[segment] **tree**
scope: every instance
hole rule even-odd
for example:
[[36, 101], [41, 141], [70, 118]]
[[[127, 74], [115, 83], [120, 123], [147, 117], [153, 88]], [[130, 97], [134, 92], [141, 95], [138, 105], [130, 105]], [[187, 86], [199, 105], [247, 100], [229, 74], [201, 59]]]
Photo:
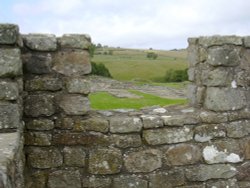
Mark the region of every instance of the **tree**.
[[94, 53], [96, 49], [96, 45], [92, 43], [89, 48], [89, 52], [91, 57], [95, 56], [94, 55]]
[[112, 77], [107, 67], [102, 63], [96, 64], [98, 63], [92, 62], [91, 63], [92, 69], [91, 74], [96, 75], [107, 77], [112, 78]]
[[154, 52], [148, 52], [147, 54], [147, 58], [155, 60], [156, 58], [157, 60], [158, 55]]

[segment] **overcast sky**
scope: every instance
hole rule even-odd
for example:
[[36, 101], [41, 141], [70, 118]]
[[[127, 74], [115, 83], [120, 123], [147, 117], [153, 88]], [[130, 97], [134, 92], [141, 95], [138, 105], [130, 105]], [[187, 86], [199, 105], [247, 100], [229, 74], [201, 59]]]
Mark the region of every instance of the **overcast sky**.
[[65, 33], [86, 33], [90, 35], [94, 43], [100, 43], [115, 47], [140, 48], [147, 49], [151, 47], [155, 49], [162, 49], [185, 48], [187, 45], [187, 38], [196, 36], [221, 34], [219, 35], [250, 35], [250, 0], [0, 0], [0, 23], [15, 23], [19, 25], [21, 33], [32, 33], [36, 32], [45, 33], [52, 33], [59, 36]]

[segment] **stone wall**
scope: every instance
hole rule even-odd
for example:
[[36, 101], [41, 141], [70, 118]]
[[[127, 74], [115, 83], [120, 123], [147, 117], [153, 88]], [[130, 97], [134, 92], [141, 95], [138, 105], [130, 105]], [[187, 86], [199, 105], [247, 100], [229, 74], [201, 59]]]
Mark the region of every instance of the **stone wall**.
[[[216, 188], [245, 188], [250, 187], [250, 94], [250, 37], [223, 36], [203, 37], [189, 39], [189, 78], [191, 82], [189, 89], [190, 106], [170, 108], [150, 108], [138, 111], [92, 111], [89, 106], [88, 95], [90, 91], [88, 83], [85, 79], [87, 75], [91, 70], [88, 49], [91, 42], [87, 35], [67, 35], [57, 38], [53, 35], [35, 34], [23, 35], [20, 39], [17, 26], [0, 26], [10, 30], [0, 29], [1, 52], [7, 49], [16, 49], [8, 56], [6, 52], [0, 54], [0, 65], [11, 73], [1, 75], [1, 83], [10, 82], [0, 91], [1, 103], [8, 104], [0, 108], [0, 113], [10, 115], [0, 117], [5, 126], [1, 130], [5, 144], [11, 138], [9, 134], [21, 135], [21, 118], [26, 122], [24, 130], [26, 163], [24, 172], [25, 178], [25, 186], [22, 185], [23, 176], [17, 176], [17, 170], [22, 171], [22, 142], [15, 142], [13, 152], [17, 157], [9, 158], [10, 163], [4, 163], [3, 167], [12, 167], [11, 171], [0, 171], [6, 178], [1, 175], [0, 180], [6, 184], [1, 187], [19, 187], [15, 183], [26, 188], [114, 188]], [[12, 65], [20, 65], [20, 49], [23, 63], [24, 75], [17, 71], [13, 74]], [[22, 79], [18, 77], [23, 77], [24, 83], [24, 91], [21, 98]], [[24, 111], [23, 119], [21, 114], [22, 98]], [[11, 39], [15, 41], [10, 44], [5, 42]], [[15, 56], [15, 50], [19, 51], [18, 57]], [[16, 141], [22, 140], [20, 136], [15, 138]], [[9, 96], [3, 94], [6, 89]], [[8, 144], [0, 148], [9, 148]], [[7, 60], [11, 63], [6, 65]]]

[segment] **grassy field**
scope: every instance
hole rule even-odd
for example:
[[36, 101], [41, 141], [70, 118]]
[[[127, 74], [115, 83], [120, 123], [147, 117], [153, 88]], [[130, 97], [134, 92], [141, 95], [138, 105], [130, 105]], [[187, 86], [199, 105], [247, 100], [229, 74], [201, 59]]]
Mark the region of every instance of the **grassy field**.
[[[128, 49], [112, 48], [102, 49], [102, 48], [97, 50], [92, 61], [96, 63], [103, 63], [109, 70], [114, 79], [121, 80], [132, 81], [130, 80], [149, 81], [154, 81], [160, 82], [164, 76], [167, 70], [172, 69], [176, 70], [177, 69], [183, 69], [187, 68], [187, 64], [186, 57], [187, 53], [186, 50], [165, 51], [157, 50], [136, 50]], [[146, 57], [148, 51], [152, 51], [158, 54], [158, 58], [155, 60], [151, 60]], [[112, 55], [106, 55], [102, 54], [105, 52], [112, 51]]]

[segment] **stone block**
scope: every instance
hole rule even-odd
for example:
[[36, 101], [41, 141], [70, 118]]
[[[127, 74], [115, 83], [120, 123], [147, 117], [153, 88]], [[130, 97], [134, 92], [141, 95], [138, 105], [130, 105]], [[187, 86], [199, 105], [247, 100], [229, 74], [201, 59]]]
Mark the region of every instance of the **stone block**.
[[87, 97], [86, 97], [79, 95], [64, 95], [60, 97], [58, 97], [57, 102], [60, 108], [68, 115], [83, 115], [87, 114], [90, 109], [90, 103]]
[[246, 162], [245, 162], [238, 167], [237, 170], [238, 170], [237, 179], [241, 181], [246, 181], [250, 180], [250, 162], [248, 161]]
[[102, 175], [107, 174], [115, 174], [120, 172], [121, 171], [122, 163], [122, 154], [120, 150], [113, 148], [106, 149], [104, 148], [102, 149], [97, 149], [90, 151], [89, 158], [89, 167], [88, 169], [91, 174], [98, 174]]
[[111, 137], [111, 142], [117, 147], [121, 148], [138, 147], [142, 145], [141, 136], [139, 135], [134, 134], [124, 135], [117, 135], [113, 134]]
[[65, 166], [66, 165], [70, 167], [84, 167], [85, 165], [86, 154], [83, 147], [64, 147], [63, 152]]
[[39, 51], [55, 51], [57, 48], [57, 43], [56, 36], [52, 34], [29, 34], [27, 35], [23, 35], [23, 41], [25, 46], [32, 50]]
[[213, 124], [220, 123], [224, 123], [228, 121], [228, 117], [226, 113], [217, 113], [210, 111], [202, 111], [199, 116], [201, 120], [202, 123], [208, 123], [210, 124], [215, 123]]
[[0, 44], [15, 44], [17, 42], [19, 35], [19, 29], [18, 25], [10, 24], [0, 24]]
[[244, 44], [245, 47], [250, 48], [250, 36], [247, 36], [243, 38]]
[[110, 178], [104, 178], [92, 176], [84, 178], [83, 177], [82, 184], [83, 188], [110, 188], [111, 186], [112, 181], [111, 180]]
[[244, 153], [245, 159], [250, 160], [250, 140], [248, 139], [244, 142], [243, 146], [244, 144]]
[[37, 94], [33, 95], [30, 95], [25, 98], [24, 103], [24, 111], [27, 116], [35, 117], [42, 116], [50, 116], [54, 114], [55, 113], [54, 96], [50, 95], [42, 95]]
[[148, 188], [148, 183], [147, 181], [140, 178], [136, 176], [130, 175], [128, 175], [124, 176], [122, 175], [113, 179], [113, 186], [111, 187], [116, 188], [129, 188], [127, 187], [134, 188]]
[[30, 174], [27, 174], [25, 181], [25, 188], [42, 188], [46, 187], [47, 175], [47, 173], [43, 171], [36, 171]]
[[198, 124], [199, 122], [198, 116], [195, 114], [185, 114], [181, 115], [165, 116], [160, 117], [163, 119], [164, 125], [169, 126], [176, 126], [193, 125]]
[[53, 61], [54, 65], [52, 69], [59, 73], [64, 75], [67, 76], [82, 76], [90, 73], [91, 71], [91, 67], [89, 53], [86, 51], [69, 51], [65, 52], [58, 52], [55, 56], [55, 57]]
[[230, 179], [228, 180], [224, 180], [213, 182], [208, 182], [206, 186], [208, 187], [206, 188], [216, 188], [214, 187], [219, 188], [240, 188], [242, 187], [238, 187], [237, 180], [235, 179]]
[[225, 36], [213, 35], [215, 36], [201, 37], [199, 39], [199, 44], [205, 47], [217, 46], [222, 45], [228, 44], [237, 45], [242, 45], [243, 42], [241, 37], [235, 36], [234, 35], [230, 36]]
[[163, 123], [162, 119], [158, 116], [154, 115], [142, 115], [141, 117], [143, 124], [143, 128], [147, 129], [152, 128], [156, 128], [165, 126], [163, 124]]
[[0, 100], [17, 100], [17, 99], [19, 95], [19, 90], [17, 82], [10, 81], [4, 80], [0, 80]]
[[49, 119], [40, 118], [38, 119], [34, 119], [27, 121], [26, 122], [26, 128], [30, 130], [38, 130], [42, 131], [47, 130], [52, 130], [54, 127], [55, 126], [53, 121]]
[[243, 91], [239, 90], [240, 89], [223, 88], [209, 87], [211, 88], [207, 88], [204, 106], [207, 109], [218, 112], [219, 111], [225, 111], [238, 110], [244, 108], [246, 104], [246, 98]]
[[143, 133], [143, 137], [148, 144], [151, 145], [170, 144], [175, 143], [179, 143], [189, 141], [193, 139], [193, 130], [189, 127], [185, 127], [185, 126], [182, 128], [164, 128], [160, 129], [144, 130]]
[[59, 149], [52, 147], [29, 147], [27, 151], [27, 161], [30, 166], [34, 168], [40, 168], [42, 169], [53, 168], [61, 166], [63, 163], [63, 158], [61, 153], [59, 150]]
[[0, 77], [14, 77], [18, 76], [22, 74], [22, 65], [20, 49], [15, 48], [11, 49], [2, 49], [1, 47], [0, 52], [0, 68], [1, 66], [0, 73]]
[[199, 62], [199, 55], [198, 46], [195, 44], [190, 44], [187, 49], [188, 53], [187, 57], [188, 61], [189, 67], [193, 67], [197, 65]]
[[50, 133], [38, 132], [26, 132], [25, 134], [24, 132], [25, 145], [42, 146], [47, 146], [51, 145], [52, 135]]
[[162, 153], [160, 150], [154, 149], [149, 149], [145, 150], [132, 152], [129, 152], [125, 154], [124, 162], [125, 166], [128, 171], [133, 173], [140, 172], [151, 172], [157, 169], [162, 167]]
[[225, 164], [215, 164], [211, 165], [200, 165], [192, 167], [187, 168], [185, 174], [186, 178], [190, 181], [206, 181], [212, 179], [226, 179], [234, 177], [237, 173], [237, 169], [232, 166], [233, 165]]
[[[239, 188], [249, 188], [250, 186], [250, 181], [239, 181], [238, 184]], [[237, 188], [237, 187], [236, 186], [236, 188]]]
[[0, 129], [17, 128], [19, 127], [20, 121], [20, 113], [18, 105], [16, 104], [11, 103], [7, 102], [0, 102]]
[[69, 117], [61, 117], [57, 118], [55, 127], [59, 129], [73, 129], [74, 125], [74, 119]]
[[89, 49], [89, 48], [91, 45], [91, 39], [89, 35], [83, 34], [66, 34], [59, 38], [59, 45], [63, 48], [68, 48], [85, 49]]
[[227, 134], [228, 137], [235, 138], [240, 138], [246, 136], [250, 133], [250, 121], [244, 120], [240, 120], [242, 121], [238, 121], [232, 122], [230, 123], [225, 126]]
[[75, 93], [84, 94], [86, 95], [90, 93], [90, 87], [89, 83], [86, 79], [82, 78], [69, 78], [66, 82], [66, 88], [69, 93]]
[[25, 72], [36, 74], [46, 74], [51, 73], [52, 69], [51, 70], [52, 64], [52, 57], [50, 53], [34, 53], [30, 54], [31, 53], [22, 55], [22, 58], [24, 65]]
[[48, 179], [48, 188], [81, 188], [81, 175], [79, 171], [80, 170], [71, 170], [67, 169], [69, 170], [58, 170], [50, 173]]
[[168, 150], [166, 152], [164, 157], [167, 164], [171, 166], [180, 165], [185, 165], [198, 163], [202, 158], [201, 152], [201, 148], [199, 148], [199, 146], [188, 144], [177, 144], [179, 145], [171, 146], [170, 146]]
[[110, 120], [110, 132], [113, 133], [123, 133], [140, 132], [142, 129], [142, 123], [140, 119], [136, 117], [112, 117]]

